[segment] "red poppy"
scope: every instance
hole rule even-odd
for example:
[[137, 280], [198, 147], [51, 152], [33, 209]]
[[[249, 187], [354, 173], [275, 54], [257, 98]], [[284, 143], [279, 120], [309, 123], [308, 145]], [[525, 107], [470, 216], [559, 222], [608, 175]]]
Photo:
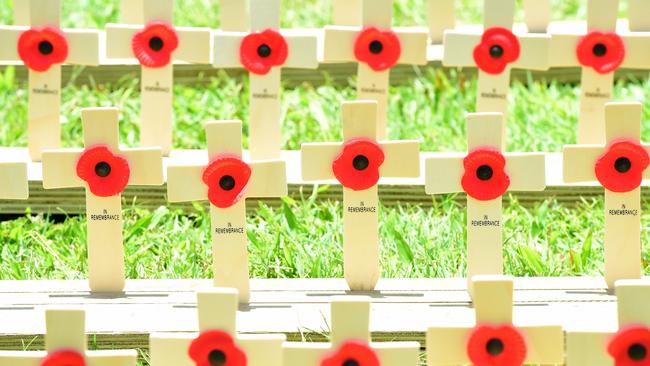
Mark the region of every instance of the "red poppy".
[[356, 39], [354, 47], [355, 58], [360, 62], [364, 62], [375, 71], [383, 71], [392, 68], [399, 60], [401, 53], [401, 45], [398, 37], [392, 30], [381, 31], [374, 27], [367, 27], [360, 32]]
[[138, 32], [133, 36], [131, 44], [133, 53], [143, 67], [158, 68], [168, 65], [171, 61], [171, 55], [177, 49], [179, 41], [177, 33], [171, 25], [163, 21], [153, 21], [146, 25], [144, 29]]
[[643, 173], [650, 163], [650, 158], [645, 148], [638, 143], [630, 140], [619, 140], [612, 143], [604, 154], [599, 157], [595, 165], [595, 175], [603, 187], [612, 192], [628, 192], [638, 188], [641, 184], [643, 177]]
[[19, 38], [17, 47], [19, 56], [24, 63], [26, 67], [34, 71], [41, 72], [46, 72], [53, 64], [61, 64], [67, 59], [69, 50], [67, 41], [64, 33], [57, 28], [46, 26], [44, 27], [34, 27], [22, 33]]
[[490, 148], [479, 148], [471, 152], [465, 157], [463, 161], [465, 172], [461, 180], [461, 184], [465, 192], [472, 198], [483, 201], [493, 200], [503, 195], [507, 190], [510, 184], [510, 179], [505, 171], [506, 159], [498, 150]]
[[338, 350], [327, 355], [321, 360], [320, 366], [346, 366], [350, 365], [361, 366], [380, 366], [379, 358], [376, 353], [367, 343], [362, 341], [351, 340], [343, 343]]
[[280, 33], [271, 29], [267, 29], [262, 32], [248, 34], [242, 41], [240, 47], [240, 62], [247, 70], [254, 74], [261, 75], [265, 75], [275, 66], [280, 66], [284, 64], [288, 56], [288, 46], [286, 41]]
[[477, 326], [471, 333], [467, 345], [467, 355], [474, 366], [521, 366], [526, 359], [527, 349], [524, 337], [516, 328], [511, 325], [504, 325], [496, 326], [485, 325]]
[[189, 357], [193, 360], [196, 366], [210, 366], [214, 365], [233, 366], [245, 366], [247, 363], [247, 357], [243, 350], [236, 345], [233, 338], [227, 333], [219, 330], [209, 330], [201, 333], [197, 338], [192, 341], [188, 350]]
[[366, 138], [358, 138], [347, 141], [343, 146], [342, 150], [332, 163], [332, 170], [337, 180], [345, 187], [357, 191], [364, 190], [376, 185], [379, 179], [379, 168], [383, 164], [385, 157], [381, 148], [376, 142]]
[[251, 176], [251, 168], [239, 158], [234, 156], [223, 156], [217, 158], [208, 165], [203, 173], [203, 181], [208, 187], [208, 200], [215, 206], [219, 208], [227, 208], [232, 206], [240, 200], [243, 196], [244, 190]]
[[650, 354], [647, 353], [650, 351], [650, 329], [644, 326], [631, 326], [620, 330], [610, 341], [607, 348], [607, 352], [615, 361], [615, 366], [650, 366]]
[[50, 353], [40, 362], [39, 366], [86, 366], [86, 362], [84, 356], [77, 351], [69, 350], [64, 350]]
[[130, 168], [129, 163], [124, 157], [113, 154], [107, 146], [99, 145], [86, 149], [81, 155], [76, 166], [76, 170], [78, 177], [87, 182], [88, 187], [93, 194], [97, 196], [104, 197], [114, 196], [121, 193], [128, 184], [130, 176]]
[[597, 72], [601, 74], [606, 74], [614, 71], [623, 63], [625, 56], [625, 46], [621, 37], [617, 34], [613, 32], [601, 33], [603, 32], [594, 31], [589, 33], [580, 40], [576, 49], [577, 57], [581, 65], [587, 67], [591, 67]]
[[507, 65], [518, 60], [520, 55], [520, 44], [518, 39], [509, 29], [501, 27], [493, 27], [486, 30], [481, 37], [481, 42], [474, 48], [473, 55], [474, 60], [478, 68], [484, 72], [495, 75], [501, 73], [506, 69]]

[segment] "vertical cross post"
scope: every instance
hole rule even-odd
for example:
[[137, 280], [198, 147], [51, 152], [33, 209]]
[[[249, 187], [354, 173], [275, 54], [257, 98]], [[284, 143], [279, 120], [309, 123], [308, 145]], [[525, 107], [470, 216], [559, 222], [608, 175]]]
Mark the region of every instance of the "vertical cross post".
[[467, 192], [467, 276], [469, 280], [476, 275], [501, 275], [503, 270], [502, 237], [503, 226], [502, 215], [502, 196], [508, 191], [540, 191], [545, 189], [545, 159], [543, 153], [503, 153], [501, 148], [504, 125], [503, 115], [499, 113], [478, 113], [467, 115], [467, 130], [468, 152], [465, 156], [451, 156], [428, 158], [425, 163], [426, 194], [440, 194], [460, 192]]
[[170, 165], [167, 170], [168, 184], [168, 201], [175, 202], [209, 200], [211, 216], [214, 282], [215, 286], [226, 286], [238, 289], [241, 302], [248, 302], [249, 294], [248, 249], [247, 251], [248, 237], [246, 231], [246, 198], [279, 197], [287, 195], [286, 169], [284, 160], [265, 160], [247, 163], [242, 160], [242, 123], [238, 121], [216, 121], [205, 124], [208, 148], [206, 153], [208, 164], [201, 163], [192, 165]]
[[98, 30], [60, 29], [60, 0], [14, 0], [14, 9], [17, 26], [0, 26], [0, 61], [22, 61], [28, 69], [28, 146], [30, 157], [35, 161], [40, 161], [42, 149], [60, 148], [60, 140], [61, 68], [62, 63], [93, 66], [99, 65], [99, 34]]
[[526, 23], [528, 32], [533, 33], [547, 33], [551, 18], [551, 0], [524, 0], [523, 2], [525, 22]]
[[82, 118], [85, 149], [71, 149], [47, 150], [43, 152], [43, 185], [45, 189], [85, 187], [86, 191], [86, 206], [88, 241], [88, 271], [90, 290], [98, 292], [122, 292], [125, 282], [121, 194], [127, 185], [163, 185], [162, 157], [160, 148], [143, 148], [127, 149], [119, 147], [118, 118], [118, 108], [90, 108], [82, 110]]
[[646, 15], [649, 9], [648, 6], [648, 2], [644, 0], [628, 0], [628, 8], [629, 30], [632, 32], [646, 32], [650, 31], [650, 20]]
[[[214, 37], [214, 66], [220, 68], [244, 67], [250, 72], [249, 123], [249, 147], [251, 159], [254, 160], [279, 158], [282, 144], [280, 129], [282, 116], [281, 99], [281, 72], [284, 67], [314, 69], [318, 67], [317, 54], [317, 35], [295, 31], [280, 31], [280, 0], [249, 0], [250, 32], [216, 31]], [[221, 7], [229, 2], [224, 0]]]
[[238, 305], [238, 295], [236, 289], [226, 288], [214, 288], [197, 292], [198, 322], [199, 334], [158, 333], [150, 335], [150, 346], [151, 366], [190, 366], [208, 364], [234, 365], [245, 364], [249, 366], [284, 366], [282, 346], [286, 338], [284, 335], [243, 335], [237, 334], [236, 325], [236, 317]]
[[432, 44], [442, 44], [443, 42], [445, 31], [454, 29], [456, 24], [455, 11], [455, 2], [452, 0], [428, 0], [428, 17], [429, 37]]
[[641, 130], [642, 108], [641, 103], [609, 103], [605, 105], [605, 144], [579, 145], [568, 145], [564, 146], [563, 169], [564, 181], [568, 183], [585, 182], [598, 182], [605, 187], [605, 236], [604, 240], [605, 252], [605, 278], [609, 288], [613, 288], [616, 281], [620, 279], [636, 279], [641, 277], [641, 248], [640, 237], [641, 233], [640, 212], [641, 208], [640, 195], [641, 180], [650, 177], [648, 152], [650, 145], [640, 143]]
[[499, 357], [510, 360], [515, 364], [564, 364], [564, 336], [562, 326], [538, 326], [513, 324], [513, 279], [506, 276], [476, 276], [472, 279], [474, 291], [475, 326], [469, 327], [435, 325], [428, 329], [426, 338], [427, 366], [473, 364], [477, 364], [478, 359], [490, 364], [489, 359]]
[[6, 161], [2, 160], [0, 163], [0, 199], [24, 200], [28, 198], [29, 194], [27, 166], [27, 162], [20, 162]]
[[418, 365], [419, 361], [418, 355], [420, 346], [418, 342], [389, 342], [375, 343], [371, 342], [370, 325], [370, 311], [371, 303], [369, 297], [357, 296], [336, 297], [331, 304], [331, 343], [308, 343], [288, 342], [284, 344], [285, 366], [314, 366], [334, 364], [341, 364], [345, 361], [353, 361], [348, 364], [362, 365], [369, 360], [379, 360], [378, 364], [384, 366], [413, 366]]
[[424, 29], [391, 29], [393, 0], [361, 0], [348, 2], [344, 6], [340, 5], [341, 10], [360, 14], [360, 23], [352, 26], [325, 26], [324, 31], [324, 62], [358, 62], [357, 83], [357, 100], [373, 100], [378, 102], [378, 118], [377, 137], [382, 140], [387, 139], [387, 112], [390, 69], [397, 64], [407, 64], [422, 65], [426, 64], [426, 51], [428, 43], [428, 32]]
[[418, 177], [420, 172], [419, 165], [419, 141], [414, 140], [394, 141], [379, 141], [379, 125], [377, 105], [376, 101], [343, 102], [341, 109], [341, 114], [344, 142], [322, 143], [304, 143], [301, 150], [303, 179], [307, 181], [320, 181], [336, 179], [343, 185], [343, 216], [344, 226], [343, 241], [345, 277], [351, 289], [366, 291], [374, 289], [380, 274], [379, 257], [378, 214], [379, 206], [377, 184], [380, 177]]
[[174, 61], [202, 64], [209, 64], [211, 51], [211, 30], [207, 28], [173, 27], [173, 0], [130, 0], [121, 2], [125, 22], [133, 24], [106, 24], [106, 50], [108, 58], [119, 59], [135, 59], [141, 64], [141, 123], [140, 138], [142, 146], [160, 146], [166, 157], [172, 150], [173, 124], [173, 65]]

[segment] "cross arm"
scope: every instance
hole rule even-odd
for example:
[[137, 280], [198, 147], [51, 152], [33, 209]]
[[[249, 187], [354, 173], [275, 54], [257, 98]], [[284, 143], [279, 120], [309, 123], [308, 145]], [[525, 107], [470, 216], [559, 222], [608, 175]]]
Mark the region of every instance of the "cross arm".
[[65, 29], [64, 32], [68, 43], [69, 49], [68, 57], [65, 62], [69, 64], [73, 64], [91, 66], [98, 66], [100, 62], [99, 41], [99, 31], [95, 30], [69, 29]]
[[0, 49], [0, 61], [19, 61], [20, 59], [17, 46], [4, 46], [7, 45], [17, 45], [20, 35], [25, 31], [29, 29], [28, 27], [14, 26], [4, 26], [0, 25], [0, 45], [4, 45]]
[[243, 32], [227, 32], [216, 30], [213, 34], [213, 66], [219, 68], [236, 68], [241, 67], [240, 56], [240, 45], [243, 39], [249, 33]]
[[543, 71], [549, 69], [550, 65], [550, 48], [551, 36], [547, 34], [526, 34], [528, 35], [518, 36], [521, 49], [520, 57], [513, 65], [514, 68]]
[[380, 145], [384, 153], [385, 157], [384, 163], [380, 166], [380, 177], [406, 177], [417, 178], [420, 174], [420, 159], [419, 150], [420, 142], [417, 140], [403, 140], [401, 141], [391, 141], [381, 142]]
[[61, 149], [59, 150], [44, 150], [42, 156], [43, 185], [45, 189], [60, 188], [66, 188], [83, 187], [86, 183], [76, 175], [76, 164], [83, 150], [81, 149]]
[[427, 330], [426, 341], [427, 358], [428, 366], [445, 365], [461, 365], [470, 363], [466, 351], [466, 345], [468, 333], [470, 329], [466, 327], [432, 327]]
[[650, 326], [650, 312], [647, 305], [650, 300], [650, 279], [644, 278], [645, 279], [627, 280], [620, 280], [615, 283], [618, 309], [618, 319], [620, 327], [630, 324], [642, 324], [646, 326]]
[[419, 358], [420, 344], [417, 342], [386, 342], [382, 343], [371, 343], [371, 347], [375, 350], [382, 366], [412, 366], [419, 365]]
[[125, 149], [120, 152], [127, 160], [129, 162], [130, 170], [130, 174], [129, 185], [162, 185], [164, 182], [162, 166], [162, 150], [159, 148], [133, 148], [131, 149]]
[[0, 186], [0, 198], [7, 199], [27, 199], [29, 195], [28, 179], [27, 172], [27, 164], [24, 162], [2, 162], [0, 165], [0, 182], [4, 182]]
[[625, 57], [621, 67], [635, 69], [648, 69], [650, 65], [650, 41], [650, 33], [646, 32], [629, 32], [631, 33], [619, 34], [623, 39], [625, 46]]
[[566, 365], [584, 366], [605, 365], [614, 365], [613, 360], [606, 351], [607, 344], [612, 335], [612, 332], [600, 331], [568, 331], [566, 334]]
[[202, 181], [202, 176], [206, 165], [175, 165], [167, 167], [167, 194], [169, 202], [185, 202], [207, 200], [208, 188]]
[[283, 345], [284, 355], [284, 364], [287, 366], [314, 366], [319, 365], [324, 355], [331, 350], [332, 345], [329, 343], [319, 343], [297, 342], [287, 342]]
[[550, 66], [557, 67], [568, 67], [581, 66], [577, 58], [576, 50], [579, 40], [585, 34], [573, 33], [553, 33], [549, 45], [549, 50]]
[[558, 326], [522, 326], [517, 328], [522, 334], [525, 340], [527, 347], [527, 353], [525, 363], [529, 364], [560, 365], [564, 363], [564, 333], [562, 327]]
[[565, 145], [563, 151], [563, 179], [566, 183], [570, 183], [596, 181], [594, 165], [598, 158], [603, 154], [604, 150], [602, 145]]
[[281, 32], [287, 42], [289, 53], [287, 59], [283, 65], [283, 67], [296, 68], [315, 69], [319, 66], [318, 59], [318, 38], [316, 35], [310, 34], [302, 30], [287, 30]]
[[546, 186], [545, 169], [545, 155], [542, 153], [515, 153], [506, 155], [506, 171], [510, 179], [510, 185], [509, 190], [514, 191], [540, 191], [544, 190]]
[[0, 366], [39, 366], [43, 358], [47, 356], [47, 351], [0, 351]]
[[135, 366], [137, 361], [138, 355], [137, 350], [101, 350], [99, 351], [90, 351], [86, 352], [87, 362], [87, 366]]
[[252, 171], [251, 177], [246, 188], [246, 197], [279, 197], [286, 196], [288, 192], [286, 174], [286, 165], [284, 160], [267, 160], [250, 163]]
[[426, 159], [425, 164], [425, 190], [427, 194], [437, 194], [454, 193], [463, 191], [461, 184], [461, 178], [464, 171], [463, 160], [465, 155], [460, 153], [455, 153], [444, 157], [437, 157]]
[[340, 152], [342, 144], [340, 143], [304, 143], [301, 147], [301, 165], [302, 179], [306, 181], [314, 181], [335, 179], [331, 165], [333, 161]]

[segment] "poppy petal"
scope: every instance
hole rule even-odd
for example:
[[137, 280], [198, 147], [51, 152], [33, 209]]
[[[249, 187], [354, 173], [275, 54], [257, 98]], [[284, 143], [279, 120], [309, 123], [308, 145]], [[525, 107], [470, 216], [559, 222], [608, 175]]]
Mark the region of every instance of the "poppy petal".
[[50, 69], [52, 65], [64, 63], [67, 58], [69, 50], [67, 40], [65, 34], [57, 28], [48, 26], [44, 27], [34, 27], [22, 33], [19, 38], [17, 46], [19, 56], [25, 65], [31, 70], [39, 72], [44, 72]]
[[138, 60], [142, 66], [153, 68], [159, 68], [170, 64], [172, 57], [172, 53], [177, 49], [179, 41], [178, 36], [172, 25], [162, 21], [153, 21], [146, 25], [144, 29], [136, 33], [132, 39], [132, 50], [134, 55]]
[[378, 355], [366, 342], [354, 340], [349, 340], [342, 344], [339, 349], [326, 355], [320, 362], [320, 366], [341, 366], [355, 364], [353, 365], [366, 366], [380, 366]]
[[271, 29], [267, 29], [262, 32], [248, 34], [242, 41], [240, 47], [240, 62], [249, 72], [259, 75], [265, 75], [274, 67], [283, 65], [288, 57], [288, 45], [284, 37], [277, 31]]
[[650, 328], [640, 325], [633, 325], [620, 330], [608, 343], [607, 352], [615, 361], [615, 366], [650, 366]]
[[401, 55], [401, 46], [399, 38], [393, 31], [389, 30], [382, 31], [374, 27], [366, 27], [358, 34], [354, 47], [354, 51], [357, 61], [365, 63], [373, 70], [379, 72], [389, 69], [396, 65]]
[[244, 195], [244, 190], [250, 178], [252, 171], [249, 165], [242, 161], [239, 157], [225, 155], [217, 158], [208, 165], [203, 173], [203, 181], [208, 187], [208, 200], [215, 206], [219, 208], [227, 208], [232, 206], [238, 202]]
[[72, 350], [63, 350], [61, 351], [51, 352], [40, 362], [39, 366], [86, 366], [85, 357], [80, 353], [76, 351]]
[[232, 336], [224, 331], [216, 330], [210, 330], [201, 333], [198, 337], [191, 342], [188, 351], [189, 356], [197, 366], [209, 366], [217, 364], [221, 364], [227, 366], [246, 366], [247, 362], [247, 357], [243, 350], [237, 346]]
[[582, 66], [592, 68], [597, 72], [601, 74], [608, 74], [618, 69], [624, 60], [626, 53], [624, 41], [619, 35], [614, 32], [601, 33], [597, 31], [593, 31], [582, 37], [579, 42], [576, 51], [578, 60]]
[[492, 200], [502, 196], [507, 190], [510, 185], [510, 179], [505, 171], [506, 159], [498, 150], [490, 148], [478, 148], [468, 154], [463, 161], [465, 171], [461, 180], [461, 184], [465, 192], [472, 198], [482, 201]]
[[474, 366], [521, 366], [526, 359], [527, 349], [524, 337], [517, 329], [510, 325], [491, 326], [490, 324], [476, 327], [471, 333], [467, 345], [467, 355]]
[[383, 163], [385, 158], [384, 154], [380, 146], [375, 141], [365, 138], [359, 138], [350, 140], [344, 144], [342, 150], [332, 163], [332, 170], [337, 180], [345, 187], [357, 191], [368, 189], [376, 185], [379, 179], [379, 169]]
[[643, 173], [647, 168], [650, 163], [650, 158], [645, 148], [637, 142], [630, 140], [617, 140], [612, 143], [604, 154], [599, 157], [594, 167], [596, 177], [603, 187], [610, 191], [622, 193], [632, 191], [640, 186], [643, 178]]
[[87, 149], [83, 152], [77, 162], [76, 171], [79, 178], [87, 182], [89, 190], [95, 195], [101, 197], [108, 197], [120, 194], [127, 187], [130, 177], [130, 167], [128, 161], [121, 156], [113, 154], [107, 146], [102, 145], [98, 145]]
[[474, 60], [478, 68], [486, 73], [494, 75], [501, 74], [509, 64], [517, 61], [520, 56], [520, 44], [518, 39], [509, 29], [501, 27], [493, 27], [486, 30], [481, 37], [481, 42], [474, 48], [473, 55]]

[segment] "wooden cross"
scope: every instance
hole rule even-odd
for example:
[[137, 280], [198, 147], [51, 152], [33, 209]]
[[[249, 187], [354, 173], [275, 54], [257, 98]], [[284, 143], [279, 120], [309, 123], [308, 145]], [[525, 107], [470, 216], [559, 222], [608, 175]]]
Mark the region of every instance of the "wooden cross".
[[[615, 281], [621, 279], [636, 279], [641, 277], [641, 246], [640, 239], [641, 231], [640, 214], [641, 210], [640, 193], [641, 178], [646, 179], [650, 178], [650, 170], [646, 169], [647, 163], [642, 155], [649, 149], [650, 145], [640, 143], [642, 114], [642, 107], [640, 103], [609, 103], [604, 106], [606, 143], [589, 145], [568, 145], [564, 147], [563, 177], [566, 183], [585, 182], [598, 182], [605, 187], [605, 236], [604, 240], [605, 252], [605, 278], [609, 288], [613, 288]], [[625, 142], [627, 146], [639, 151], [616, 151], [617, 143]], [[610, 157], [616, 158], [610, 162]]]
[[324, 26], [324, 62], [358, 62], [357, 83], [357, 100], [375, 100], [378, 104], [378, 139], [387, 139], [387, 112], [390, 69], [396, 64], [406, 64], [425, 65], [427, 61], [426, 56], [428, 41], [428, 30], [415, 28], [403, 29], [391, 29], [393, 0], [361, 0], [346, 2], [347, 6], [339, 5], [340, 10], [359, 14], [360, 20], [352, 26]]
[[[214, 281], [215, 286], [232, 287], [238, 289], [241, 303], [249, 300], [249, 281], [246, 224], [246, 199], [254, 197], [279, 197], [287, 195], [287, 187], [285, 161], [279, 159], [252, 162], [247, 164], [242, 161], [242, 123], [238, 121], [217, 121], [206, 123], [207, 149], [206, 157], [210, 164], [202, 163], [191, 165], [177, 165], [169, 166], [167, 172], [168, 188], [168, 201], [175, 202], [209, 200], [211, 213]], [[236, 167], [231, 170], [221, 166], [227, 163]], [[207, 172], [213, 172], [213, 178], [206, 177]], [[238, 175], [246, 170], [250, 176]]]
[[[314, 69], [318, 67], [317, 52], [317, 35], [303, 32], [280, 31], [280, 0], [249, 0], [248, 12], [250, 19], [250, 32], [216, 31], [214, 37], [214, 66], [220, 68], [246, 67], [250, 72], [249, 141], [250, 158], [254, 160], [279, 158], [282, 144], [280, 130], [282, 114], [281, 101], [281, 72], [283, 67]], [[251, 60], [256, 64], [269, 64], [267, 68], [254, 68], [243, 60]], [[227, 25], [231, 27], [242, 27], [236, 23]], [[245, 47], [256, 43], [252, 50]], [[230, 6], [236, 10], [242, 7]], [[221, 3], [230, 4], [230, 0]]]
[[[420, 346], [418, 342], [387, 342], [375, 343], [371, 342], [370, 323], [370, 313], [371, 303], [370, 298], [363, 296], [342, 296], [333, 298], [331, 305], [331, 343], [290, 342], [284, 343], [284, 366], [353, 365], [376, 364], [384, 366], [414, 366], [419, 364], [419, 352]], [[380, 362], [362, 362], [374, 358]], [[340, 360], [337, 362], [327, 362], [326, 360]]]
[[[237, 334], [236, 317], [238, 306], [238, 295], [236, 289], [226, 288], [215, 288], [208, 290], [202, 290], [197, 293], [198, 323], [199, 335], [193, 334], [164, 333], [152, 334], [150, 338], [150, 346], [151, 366], [189, 366], [209, 364], [218, 365], [278, 366], [283, 366], [283, 356], [282, 345], [286, 338], [283, 334], [264, 335], [250, 334]], [[220, 334], [221, 342], [203, 341], [210, 338], [210, 334]], [[237, 357], [243, 353], [248, 361], [244, 363], [232, 362]], [[196, 357], [202, 355], [215, 362], [207, 363], [202, 358], [193, 361], [192, 356]], [[224, 343], [223, 339], [229, 340]]]
[[528, 32], [533, 33], [547, 33], [551, 18], [551, 0], [523, 0], [525, 23], [526, 23]]
[[[618, 37], [622, 42], [624, 51], [620, 65], [598, 71], [598, 67], [586, 66], [579, 61], [578, 52], [588, 37], [596, 32], [604, 33], [613, 35], [616, 31], [618, 8], [619, 1], [613, 0], [589, 0], [588, 5], [587, 31], [555, 33], [552, 36], [551, 47], [553, 59], [552, 64], [559, 67], [574, 67], [579, 65], [582, 69], [581, 80], [580, 113], [578, 121], [577, 144], [602, 144], [605, 140], [605, 122], [604, 105], [613, 99], [612, 94], [615, 68], [620, 67], [635, 69], [650, 69], [650, 37], [648, 33], [618, 32]], [[607, 46], [603, 43], [596, 43], [591, 51], [596, 59], [606, 57], [613, 52], [614, 48]], [[645, 17], [645, 11], [640, 15]]]
[[[507, 115], [508, 96], [510, 81], [510, 72], [512, 68], [539, 70], [546, 70], [549, 66], [549, 48], [550, 36], [546, 34], [530, 34], [515, 36], [510, 32], [512, 28], [515, 8], [515, 0], [484, 0], [484, 33], [458, 30], [445, 31], [444, 40], [445, 49], [443, 59], [443, 65], [460, 67], [479, 66], [477, 93], [476, 112], [497, 112]], [[491, 35], [495, 32], [501, 33], [496, 41]], [[504, 33], [508, 34], [508, 43], [502, 42], [505, 37]]]
[[[134, 24], [106, 24], [106, 50], [108, 58], [121, 59], [135, 59], [140, 61], [141, 69], [141, 125], [140, 138], [142, 146], [161, 146], [166, 157], [172, 149], [173, 112], [173, 61], [202, 64], [209, 64], [211, 51], [211, 30], [207, 28], [173, 27], [173, 0], [130, 0], [122, 2], [122, 13], [131, 14], [126, 20]], [[143, 51], [137, 49], [134, 43], [140, 36], [144, 36], [143, 31], [149, 29], [162, 22], [175, 33], [178, 42], [170, 57], [164, 62], [152, 64], [139, 58], [138, 53]], [[173, 40], [165, 40], [158, 31], [145, 35], [145, 49], [149, 49], [153, 52], [165, 52]]]
[[138, 355], [137, 350], [109, 350], [87, 351], [87, 337], [85, 333], [85, 311], [80, 309], [46, 309], [45, 314], [45, 351], [0, 351], [0, 366], [24, 366], [53, 365], [122, 366], [135, 366]]
[[[99, 65], [99, 34], [98, 30], [59, 29], [60, 19], [60, 0], [14, 0], [15, 26], [0, 26], [0, 61], [21, 61], [28, 66], [28, 145], [30, 156], [34, 161], [40, 161], [42, 149], [59, 148], [61, 135], [60, 128], [61, 81], [61, 63], [94, 66]], [[40, 64], [36, 67], [30, 60], [34, 58], [45, 58], [51, 60], [54, 55], [58, 58], [49, 65]], [[57, 44], [42, 36], [46, 30], [50, 34], [57, 33], [57, 38], [62, 40], [62, 44]], [[38, 42], [37, 46], [31, 45], [29, 41]], [[67, 51], [62, 51], [67, 45]]]
[[504, 124], [503, 115], [499, 113], [478, 113], [467, 115], [467, 130], [468, 154], [464, 156], [455, 155], [443, 157], [428, 158], [425, 163], [426, 194], [441, 194], [463, 192], [467, 192], [467, 275], [469, 280], [475, 275], [501, 275], [503, 266], [502, 247], [502, 233], [503, 229], [502, 212], [502, 196], [508, 191], [540, 191], [545, 189], [545, 159], [543, 153], [501, 153]]
[[379, 208], [377, 182], [380, 177], [418, 177], [420, 173], [419, 154], [419, 140], [391, 141], [379, 141], [379, 129], [377, 101], [342, 102], [341, 114], [344, 142], [322, 143], [304, 143], [301, 150], [303, 179], [307, 181], [319, 181], [337, 179], [343, 186], [343, 215], [344, 225], [343, 240], [345, 277], [351, 289], [364, 291], [373, 290], [380, 275], [378, 225], [378, 212]]
[[7, 199], [24, 200], [29, 197], [29, 193], [27, 169], [27, 162], [19, 162], [1, 161], [0, 164], [0, 189], [0, 199]]
[[636, 280], [618, 280], [616, 285], [618, 329], [602, 326], [602, 314], [593, 314], [599, 317], [586, 329], [571, 329], [566, 331], [566, 364], [578, 366], [608, 366], [630, 364], [646, 364], [650, 355], [650, 310], [648, 306], [650, 299], [650, 281], [646, 278]]
[[455, 28], [456, 22], [454, 0], [428, 0], [428, 15], [429, 37], [432, 44], [442, 44], [444, 32]]
[[121, 292], [125, 284], [121, 193], [127, 185], [163, 185], [162, 157], [160, 148], [144, 148], [124, 149], [119, 147], [118, 118], [118, 108], [88, 108], [81, 111], [85, 149], [71, 149], [47, 150], [43, 152], [43, 185], [45, 189], [86, 187], [86, 204], [88, 241], [88, 271], [90, 290], [98, 292]]
[[[518, 359], [519, 363], [514, 361], [508, 364], [564, 364], [564, 336], [562, 327], [558, 325], [537, 326], [513, 324], [513, 278], [505, 276], [477, 276], [472, 279], [474, 291], [474, 302], [475, 324], [469, 327], [436, 325], [427, 330], [426, 345], [428, 366], [472, 364], [475, 357], [508, 357], [503, 352], [509, 352], [508, 360]], [[506, 327], [510, 332], [504, 332]]]

